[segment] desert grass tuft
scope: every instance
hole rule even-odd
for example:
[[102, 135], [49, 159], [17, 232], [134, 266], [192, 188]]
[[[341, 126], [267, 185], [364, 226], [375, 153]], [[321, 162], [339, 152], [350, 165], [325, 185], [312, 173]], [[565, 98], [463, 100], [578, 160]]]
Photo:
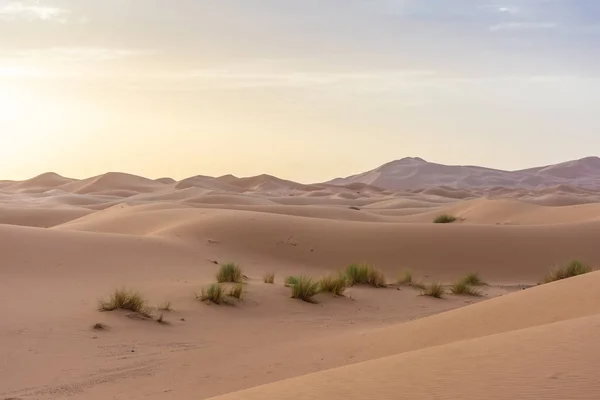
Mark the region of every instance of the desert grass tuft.
[[464, 279], [456, 282], [451, 286], [450, 290], [453, 294], [460, 295], [477, 296], [481, 296], [481, 292], [477, 289], [468, 284]]
[[95, 330], [107, 330], [108, 328], [108, 326], [102, 323], [95, 323], [92, 328]]
[[564, 279], [583, 274], [588, 273], [594, 271], [591, 267], [578, 260], [572, 260], [562, 267], [555, 268], [546, 275], [543, 279], [541, 283], [548, 283]]
[[320, 286], [318, 282], [314, 282], [312, 278], [306, 277], [298, 277], [296, 283], [291, 285], [292, 291], [292, 298], [300, 299], [306, 302], [314, 302], [313, 297], [320, 292]]
[[227, 296], [235, 298], [239, 300], [242, 300], [244, 290], [244, 286], [243, 283], [239, 283], [232, 287], [231, 287], [227, 293]]
[[223, 287], [219, 284], [211, 284], [211, 285], [202, 289], [201, 293], [198, 297], [201, 301], [210, 302], [217, 304], [221, 304], [224, 300], [224, 292]]
[[433, 222], [436, 223], [451, 223], [456, 221], [457, 219], [456, 217], [448, 214], [441, 214], [436, 217]]
[[156, 317], [156, 321], [161, 324], [165, 325], [170, 324], [164, 318], [164, 314], [162, 312]]
[[231, 282], [232, 283], [241, 283], [243, 279], [243, 274], [241, 268], [237, 264], [233, 263], [226, 263], [221, 265], [218, 271], [216, 276], [219, 283]]
[[289, 287], [294, 285], [297, 284], [300, 278], [301, 277], [293, 276], [287, 276], [284, 281], [284, 286]]
[[158, 310], [161, 311], [172, 311], [172, 305], [171, 301], [165, 301], [158, 306]]
[[337, 275], [331, 275], [323, 277], [320, 282], [320, 287], [321, 291], [331, 293], [337, 296], [342, 296], [344, 292], [349, 286], [349, 281], [346, 275], [340, 273]]
[[345, 271], [347, 277], [350, 285], [361, 284], [366, 284], [378, 288], [387, 286], [385, 277], [382, 271], [364, 263], [352, 264], [347, 267]]
[[263, 279], [264, 283], [271, 284], [275, 283], [274, 282], [275, 277], [275, 273], [273, 272], [268, 272], [264, 274]]
[[440, 283], [432, 283], [424, 287], [421, 293], [422, 295], [437, 298], [442, 298], [445, 292], [445, 290], [444, 286]]
[[424, 289], [425, 285], [422, 283], [414, 279], [414, 277], [412, 271], [408, 270], [401, 274], [398, 281], [398, 286], [407, 286], [419, 289]]
[[99, 308], [100, 311], [111, 311], [119, 309], [135, 312], [145, 316], [149, 315], [145, 298], [140, 293], [121, 289], [117, 289], [107, 301], [100, 301]]
[[476, 286], [483, 286], [487, 284], [481, 279], [481, 278], [478, 273], [474, 272], [470, 273], [463, 277], [460, 281], [461, 282], [467, 285]]

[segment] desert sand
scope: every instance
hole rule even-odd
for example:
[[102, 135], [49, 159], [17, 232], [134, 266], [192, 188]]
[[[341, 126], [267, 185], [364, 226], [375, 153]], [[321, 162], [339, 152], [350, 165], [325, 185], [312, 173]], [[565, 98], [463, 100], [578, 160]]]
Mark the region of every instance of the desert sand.
[[[600, 271], [538, 286], [549, 269], [575, 258], [594, 266], [600, 265], [600, 187], [596, 186], [598, 159], [591, 158], [521, 171], [505, 172], [475, 167], [448, 167], [414, 158], [401, 160], [373, 171], [324, 183], [302, 184], [267, 175], [246, 178], [197, 176], [181, 180], [146, 178], [119, 172], [84, 179], [70, 179], [50, 172], [25, 181], [0, 182], [0, 399], [457, 399], [597, 399], [600, 393], [595, 364], [600, 355]], [[290, 298], [290, 289], [282, 284], [286, 275], [307, 275], [317, 279], [355, 262], [368, 262], [385, 273], [389, 288], [353, 286], [341, 297], [319, 293], [314, 304]], [[233, 306], [204, 304], [195, 295], [214, 280], [219, 262], [237, 262], [246, 274], [244, 299]], [[450, 283], [470, 272], [478, 272], [487, 283], [480, 297], [446, 294], [442, 300], [421, 295], [418, 289], [394, 284], [404, 270], [411, 270], [419, 281]], [[126, 311], [98, 312], [98, 302], [119, 288], [138, 290], [153, 307], [169, 300], [173, 309], [163, 313], [166, 325]], [[446, 213], [459, 218], [452, 224], [433, 224], [434, 217]], [[275, 272], [275, 285], [263, 283], [265, 272]], [[104, 330], [92, 329], [99, 322]]]

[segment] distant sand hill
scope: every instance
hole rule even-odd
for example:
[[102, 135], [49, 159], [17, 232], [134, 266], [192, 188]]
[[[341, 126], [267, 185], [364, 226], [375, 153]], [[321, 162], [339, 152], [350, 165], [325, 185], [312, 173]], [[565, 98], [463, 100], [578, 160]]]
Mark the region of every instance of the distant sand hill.
[[[469, 166], [445, 166], [414, 158], [399, 160], [363, 174], [323, 183], [303, 184], [267, 175], [239, 178], [232, 175], [213, 177], [200, 175], [177, 181], [167, 177], [152, 179], [115, 172], [80, 180], [49, 173], [24, 181], [0, 181], [0, 361], [0, 399], [294, 399], [597, 399], [600, 387], [594, 368], [600, 355], [600, 271], [538, 286], [547, 271], [576, 258], [593, 267], [600, 267], [600, 160], [593, 157], [545, 167], [509, 172]], [[287, 276], [307, 276], [316, 280], [362, 261], [381, 271], [390, 286], [378, 289], [365, 285], [351, 286], [342, 297], [319, 292], [313, 304], [290, 298], [291, 289], [283, 284]], [[207, 305], [195, 297], [214, 280], [220, 263], [235, 262], [243, 268], [244, 298], [229, 305]], [[477, 272], [487, 284], [477, 288], [482, 296], [466, 296], [447, 293], [440, 299], [422, 296], [419, 288], [397, 283], [410, 269], [415, 283], [451, 285], [466, 273]], [[119, 288], [137, 290], [146, 299], [152, 318], [128, 311], [98, 312], [98, 303]], [[442, 214], [456, 218], [451, 224], [432, 223]], [[262, 282], [266, 272], [275, 273], [275, 284]]]

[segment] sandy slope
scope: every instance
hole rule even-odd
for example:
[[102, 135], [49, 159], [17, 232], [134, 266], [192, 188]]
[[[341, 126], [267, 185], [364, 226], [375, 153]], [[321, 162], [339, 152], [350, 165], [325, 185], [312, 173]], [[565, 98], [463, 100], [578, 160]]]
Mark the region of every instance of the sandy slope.
[[[599, 272], [548, 285], [531, 287], [554, 265], [576, 257], [599, 266], [600, 193], [564, 184], [544, 188], [482, 187], [461, 189], [440, 185], [424, 189], [389, 191], [361, 183], [304, 185], [265, 175], [250, 178], [197, 176], [179, 182], [165, 178], [155, 180], [115, 172], [79, 181], [50, 173], [22, 182], [0, 181], [0, 343], [0, 398], [39, 399], [79, 398], [84, 399], [200, 399], [223, 395], [226, 399], [343, 398], [556, 398], [591, 399], [590, 392], [600, 390], [590, 378], [598, 350], [593, 337], [599, 333], [600, 276]], [[351, 288], [342, 299], [320, 293], [317, 305], [292, 300], [282, 282], [286, 275], [309, 275], [317, 278], [357, 261], [367, 261], [382, 269], [391, 282], [405, 269], [411, 269], [420, 280], [450, 282], [469, 271], [478, 271], [490, 285], [483, 288], [485, 296], [472, 298], [450, 295], [441, 300], [423, 297], [412, 288]], [[195, 299], [196, 292], [215, 279], [216, 261], [240, 262], [248, 279], [246, 300], [234, 307], [205, 306]], [[141, 290], [153, 307], [169, 299], [175, 310], [165, 313], [168, 325], [128, 317], [128, 312], [99, 313], [96, 309], [98, 300], [120, 286]], [[595, 162], [589, 161], [523, 172], [540, 179], [568, 179], [580, 166], [587, 180], [593, 173]], [[451, 213], [461, 219], [453, 224], [432, 224], [433, 218], [441, 213]], [[275, 271], [277, 285], [265, 285], [261, 278], [264, 272]], [[96, 332], [90, 328], [96, 322], [106, 323], [110, 329]], [[499, 382], [506, 383], [512, 392], [500, 390]], [[436, 172], [428, 166], [428, 180]]]

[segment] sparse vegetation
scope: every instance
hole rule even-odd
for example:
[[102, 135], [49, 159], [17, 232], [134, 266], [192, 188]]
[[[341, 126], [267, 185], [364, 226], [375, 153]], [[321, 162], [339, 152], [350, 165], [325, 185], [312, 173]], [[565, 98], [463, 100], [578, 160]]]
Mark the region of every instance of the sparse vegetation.
[[235, 263], [226, 263], [221, 265], [218, 271], [216, 276], [219, 283], [231, 282], [232, 283], [241, 283], [243, 279], [242, 269]]
[[572, 260], [562, 267], [556, 268], [549, 272], [544, 278], [541, 283], [548, 283], [556, 281], [591, 272], [594, 270], [591, 267], [578, 260]]
[[422, 295], [427, 296], [438, 298], [442, 298], [445, 292], [445, 290], [444, 286], [440, 283], [431, 283], [424, 288], [421, 293]]
[[275, 277], [275, 273], [273, 272], [268, 272], [264, 274], [263, 279], [264, 283], [271, 284], [275, 283], [274, 282]]
[[365, 284], [373, 286], [377, 288], [386, 287], [386, 280], [383, 272], [367, 264], [362, 263], [360, 264], [352, 264], [348, 266], [345, 272], [349, 282], [349, 285], [361, 284]]
[[475, 286], [483, 286], [487, 284], [482, 280], [482, 279], [477, 272], [473, 272], [468, 274], [460, 280], [462, 282], [468, 285]]
[[463, 279], [456, 282], [451, 286], [450, 290], [453, 294], [460, 295], [477, 296], [481, 296], [481, 292], [477, 289], [468, 284], [465, 279]]
[[415, 280], [412, 271], [408, 270], [406, 271], [405, 271], [403, 275], [401, 275], [398, 281], [398, 285], [400, 286], [404, 285], [405, 286], [409, 286], [415, 288], [422, 289], [426, 288], [424, 284], [420, 282]]
[[341, 273], [337, 275], [330, 275], [322, 278], [320, 282], [320, 287], [321, 291], [331, 293], [337, 296], [342, 296], [344, 292], [349, 286], [349, 282], [347, 276]]
[[161, 312], [156, 319], [157, 322], [161, 324], [168, 324], [168, 323], [164, 318], [164, 314]]
[[451, 223], [456, 221], [457, 219], [455, 216], [447, 214], [441, 214], [436, 217], [433, 222], [436, 223]]
[[289, 287], [294, 285], [297, 284], [300, 278], [296, 276], [288, 276], [285, 278], [284, 285], [284, 286]]
[[197, 297], [202, 301], [211, 302], [215, 304], [221, 304], [224, 300], [224, 294], [223, 287], [219, 284], [211, 284], [210, 286], [203, 288], [201, 294]]
[[164, 301], [166, 302], [162, 303], [158, 306], [158, 310], [161, 311], [172, 311], [172, 305], [171, 301]]
[[313, 297], [320, 292], [320, 286], [318, 282], [314, 282], [312, 278], [306, 277], [299, 277], [295, 283], [291, 284], [292, 292], [292, 298], [300, 299], [306, 302], [314, 302]]
[[234, 286], [230, 288], [227, 294], [230, 297], [237, 298], [235, 299], [242, 300], [244, 290], [244, 286], [243, 283], [239, 283]]
[[149, 314], [144, 297], [140, 293], [121, 289], [117, 289], [107, 301], [100, 301], [99, 308], [100, 311], [111, 311], [119, 309], [135, 312], [145, 316], [149, 316]]
[[92, 328], [95, 330], [107, 330], [108, 328], [105, 324], [99, 323], [95, 323]]

